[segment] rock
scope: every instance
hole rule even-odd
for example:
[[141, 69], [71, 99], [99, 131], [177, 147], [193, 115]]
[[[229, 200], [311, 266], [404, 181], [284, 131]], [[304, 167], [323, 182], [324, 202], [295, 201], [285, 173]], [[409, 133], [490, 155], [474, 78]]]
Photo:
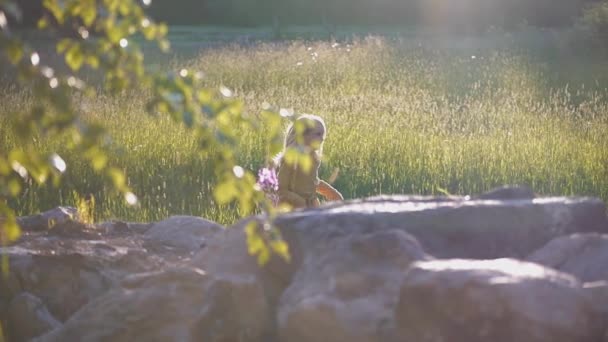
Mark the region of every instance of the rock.
[[86, 305], [69, 319], [63, 326], [35, 340], [39, 342], [64, 341], [131, 341], [135, 340], [150, 341], [203, 341], [214, 342], [237, 341], [269, 341], [268, 336], [258, 336], [262, 328], [267, 329], [270, 323], [266, 321], [269, 317], [264, 297], [259, 295], [259, 284], [255, 282], [235, 282], [225, 278], [213, 278], [202, 270], [188, 266], [178, 266], [164, 270], [128, 276], [123, 281], [120, 288], [113, 289]]
[[479, 260], [447, 259], [449, 260], [422, 261], [414, 263], [405, 275], [401, 287], [396, 315], [399, 335], [398, 341], [468, 341], [494, 341], [498, 342], [523, 341], [535, 342], [548, 341], [556, 342], [565, 341], [590, 342], [599, 340], [602, 333], [601, 323], [581, 285], [574, 277], [536, 264], [509, 259]]
[[90, 260], [80, 255], [73, 254], [71, 255], [45, 256], [31, 255], [24, 255], [20, 257], [12, 257], [10, 261], [10, 271], [19, 281], [19, 291], [27, 291], [42, 299], [54, 316], [63, 321], [82, 306], [92, 299], [100, 295], [110, 287], [110, 280], [103, 274], [99, 268], [92, 265]]
[[604, 333], [603, 342], [608, 342], [608, 281], [599, 281], [595, 282], [585, 283], [583, 287], [587, 294], [593, 307], [598, 314], [601, 324], [604, 328]]
[[443, 258], [466, 258], [487, 259], [503, 257], [523, 258], [558, 236], [580, 232], [608, 232], [608, 223], [605, 206], [601, 200], [592, 198], [544, 198], [509, 200], [474, 200], [456, 199], [436, 201], [430, 198], [398, 196], [390, 200], [358, 201], [311, 210], [299, 211], [278, 217], [276, 221], [289, 245], [296, 253], [296, 265], [300, 260], [297, 254], [311, 249], [317, 244], [335, 234], [350, 234], [383, 230], [402, 230], [414, 236], [429, 254]]
[[[82, 306], [104, 293], [119, 282], [125, 275], [158, 269], [167, 263], [182, 260], [178, 257], [152, 253], [142, 247], [143, 241], [141, 235], [108, 236], [103, 233], [77, 232], [76, 227], [67, 234], [55, 232], [55, 228], [39, 233], [26, 232], [14, 246], [0, 248], [0, 254], [7, 257], [9, 262], [9, 277], [0, 277], [0, 297], [9, 302], [21, 292], [28, 292], [39, 298], [45, 303], [52, 315], [61, 321], [65, 321]], [[73, 220], [63, 224], [74, 225]]]
[[287, 286], [291, 278], [291, 272], [290, 265], [275, 257], [268, 263], [263, 266], [258, 265], [256, 259], [248, 254], [246, 234], [244, 228], [252, 219], [246, 219], [218, 233], [209, 240], [207, 247], [193, 257], [190, 265], [204, 269], [209, 277], [209, 284], [208, 291], [214, 300], [206, 302], [201, 312], [204, 318], [198, 326], [198, 334], [206, 341], [257, 341], [262, 342], [272, 340], [274, 332], [274, 309], [282, 292]]
[[608, 234], [586, 233], [588, 234], [576, 234], [555, 238], [525, 259], [529, 261], [537, 263], [569, 273], [577, 277], [584, 282], [591, 282], [603, 280], [608, 281], [608, 239]]
[[[0, 249], [9, 258], [10, 277], [0, 278], [0, 320], [7, 321], [9, 304], [23, 291], [40, 299], [51, 315], [65, 324], [39, 337], [38, 341], [102, 340], [250, 341], [254, 342], [319, 340], [332, 341], [433, 341], [433, 335], [452, 341], [493, 340], [554, 341], [597, 341], [601, 310], [591, 302], [598, 289], [583, 288], [574, 277], [533, 264], [513, 261], [431, 261], [431, 256], [481, 258], [528, 256], [555, 237], [567, 234], [594, 232], [608, 234], [608, 222], [603, 202], [589, 198], [468, 199], [459, 197], [426, 197], [394, 196], [351, 201], [279, 216], [274, 223], [290, 246], [291, 264], [275, 256], [262, 268], [248, 252], [245, 227], [255, 216], [226, 229], [215, 223], [196, 217], [177, 216], [151, 225], [117, 222], [86, 226], [69, 219], [50, 228], [26, 230], [14, 245]], [[18, 331], [10, 322], [7, 331]]]
[[127, 233], [131, 232], [139, 234], [143, 234], [151, 228], [155, 224], [153, 223], [127, 222], [116, 220], [110, 221], [97, 224], [100, 228], [107, 230], [107, 232], [120, 234], [123, 233]]
[[338, 235], [332, 236], [316, 245], [312, 249], [306, 256], [292, 283], [281, 297], [278, 314], [278, 328], [281, 341], [354, 341], [387, 341], [394, 332], [394, 310], [397, 303], [400, 282], [403, 273], [413, 261], [429, 259], [415, 239], [399, 230], [362, 233], [355, 231], [351, 234]]
[[56, 207], [56, 208], [46, 211], [40, 214], [22, 217], [17, 217], [17, 222], [23, 231], [43, 231], [49, 229], [57, 224], [65, 223], [66, 221], [75, 220], [78, 216], [77, 209], [72, 207]]
[[473, 197], [476, 199], [486, 199], [503, 200], [526, 199], [532, 199], [536, 197], [534, 193], [529, 187], [523, 186], [504, 186], [493, 189], [478, 196]]
[[207, 239], [223, 229], [222, 226], [216, 223], [199, 217], [187, 216], [173, 216], [155, 224], [143, 234], [147, 241], [146, 246], [149, 248], [161, 248], [176, 249], [180, 251], [185, 251], [196, 252], [205, 246]]
[[608, 281], [599, 281], [595, 282], [584, 283], [583, 287], [586, 293], [589, 295], [591, 304], [598, 313], [604, 316], [606, 324], [607, 331], [608, 333]]
[[131, 276], [125, 279], [122, 287], [114, 289], [90, 302], [70, 318], [62, 327], [33, 340], [38, 342], [63, 341], [203, 341], [192, 333], [199, 321], [199, 312], [206, 299], [204, 291], [207, 281], [204, 271], [187, 267], [173, 267], [164, 270]]
[[102, 227], [71, 220], [68, 220], [54, 225], [48, 230], [49, 235], [50, 235], [62, 238], [68, 238], [88, 240], [96, 240], [100, 239], [100, 236], [108, 232]]
[[237, 341], [263, 342], [271, 340], [273, 333], [272, 329], [273, 325], [272, 311], [265, 294], [262, 282], [258, 278], [237, 275], [233, 278], [222, 276], [210, 276], [209, 285], [205, 290], [206, 299], [199, 307], [199, 317], [193, 331], [197, 337], [196, 341], [208, 341], [212, 342]]
[[50, 314], [45, 306], [40, 299], [26, 292], [16, 296], [11, 302], [8, 314], [8, 318], [11, 328], [11, 336], [14, 341], [25, 341], [50, 331], [61, 326], [61, 323]]

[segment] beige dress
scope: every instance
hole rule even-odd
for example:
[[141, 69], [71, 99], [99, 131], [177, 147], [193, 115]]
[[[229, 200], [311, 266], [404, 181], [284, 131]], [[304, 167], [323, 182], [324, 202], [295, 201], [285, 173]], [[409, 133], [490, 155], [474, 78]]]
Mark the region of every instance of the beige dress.
[[279, 203], [285, 203], [290, 205], [294, 208], [317, 207], [320, 203], [317, 197], [317, 192], [321, 194], [330, 200], [342, 200], [341, 194], [327, 183], [319, 179], [318, 174], [320, 163], [318, 156], [311, 155], [313, 163], [310, 171], [306, 172], [297, 166], [281, 163], [278, 174], [279, 188], [278, 193], [279, 199]]

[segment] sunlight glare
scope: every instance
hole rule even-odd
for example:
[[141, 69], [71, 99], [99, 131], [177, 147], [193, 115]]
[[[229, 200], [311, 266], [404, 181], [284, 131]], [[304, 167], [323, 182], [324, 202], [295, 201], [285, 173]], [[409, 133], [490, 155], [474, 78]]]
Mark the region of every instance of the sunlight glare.
[[290, 117], [294, 115], [294, 113], [293, 109], [291, 109], [281, 108], [279, 112], [280, 116], [285, 117], [285, 118]]
[[230, 89], [224, 86], [221, 86], [220, 89], [221, 94], [225, 97], [232, 97], [233, 93]]
[[53, 154], [50, 159], [51, 160], [51, 164], [61, 173], [64, 173], [66, 170], [67, 166], [64, 160], [57, 154]]
[[242, 178], [244, 175], [244, 170], [240, 165], [239, 167], [238, 165], [233, 167], [233, 171], [234, 175], [238, 178]]
[[136, 195], [131, 192], [127, 192], [125, 195], [125, 199], [128, 204], [132, 206], [137, 204], [138, 203], [138, 199]]
[[24, 179], [27, 178], [28, 174], [28, 173], [25, 167], [18, 162], [17, 161], [13, 161], [11, 165], [13, 170], [18, 173], [20, 177]]
[[84, 27], [80, 27], [78, 30], [78, 32], [83, 39], [87, 39], [89, 36], [89, 31]]
[[40, 57], [39, 57], [38, 53], [35, 52], [31, 54], [31, 61], [32, 65], [36, 66], [38, 65], [40, 61]]
[[43, 67], [41, 71], [44, 76], [48, 78], [52, 78], [54, 75], [54, 70], [52, 68], [48, 67]]
[[0, 11], [0, 29], [4, 29], [7, 25], [7, 19], [4, 13], [5, 12]]

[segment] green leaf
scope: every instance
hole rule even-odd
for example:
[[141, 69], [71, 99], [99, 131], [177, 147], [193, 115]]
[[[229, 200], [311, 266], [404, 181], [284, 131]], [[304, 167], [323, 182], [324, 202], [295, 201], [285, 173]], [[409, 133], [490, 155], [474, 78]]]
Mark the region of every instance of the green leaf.
[[163, 39], [158, 43], [160, 48], [162, 52], [169, 52], [169, 51], [171, 48], [171, 46], [168, 40]]
[[79, 45], [75, 44], [70, 47], [70, 49], [66, 52], [65, 56], [65, 60], [68, 66], [74, 71], [78, 71], [81, 67], [84, 61], [84, 56], [81, 50], [80, 49]]
[[67, 49], [73, 42], [71, 39], [66, 38], [61, 40], [57, 43], [56, 48], [57, 53], [62, 53], [66, 51]]
[[121, 1], [119, 5], [119, 13], [123, 16], [127, 16], [129, 15], [131, 11], [131, 7], [128, 5], [132, 3], [131, 2], [123, 1]]
[[23, 47], [18, 42], [14, 41], [9, 41], [7, 45], [6, 46], [6, 52], [10, 62], [15, 65], [16, 64], [20, 61], [23, 56]]
[[313, 163], [312, 157], [310, 155], [306, 154], [300, 153], [298, 157], [298, 163], [304, 173], [310, 173], [312, 169]]
[[108, 161], [108, 157], [104, 153], [98, 152], [91, 156], [91, 166], [92, 164], [94, 170], [96, 171], [100, 171], [101, 170], [106, 166]]
[[0, 157], [0, 175], [5, 176], [10, 174], [10, 166], [8, 162], [5, 158]]
[[311, 172], [313, 161], [311, 156], [305, 153], [300, 152], [295, 148], [288, 148], [285, 153], [284, 158], [285, 162], [289, 165], [300, 168], [306, 173]]
[[18, 239], [20, 237], [21, 233], [19, 226], [17, 224], [16, 220], [12, 219], [9, 223], [9, 221], [6, 222], [4, 227], [5, 231], [8, 241], [14, 241]]
[[112, 44], [116, 44], [117, 43], [123, 38], [123, 34], [121, 29], [113, 24], [112, 22], [107, 22], [106, 25], [106, 31], [107, 37]]
[[14, 211], [5, 204], [0, 202], [0, 231], [2, 231], [1, 236], [3, 235], [6, 236], [7, 240], [0, 240], [1, 243], [5, 243], [13, 241], [19, 238], [20, 234], [20, 229], [17, 223]]
[[283, 158], [285, 162], [289, 165], [296, 166], [297, 164], [299, 153], [295, 148], [287, 148], [287, 149], [284, 154]]
[[290, 260], [290, 257], [288, 245], [284, 240], [275, 240], [270, 243], [271, 249], [277, 254], [285, 260], [288, 261]]
[[86, 59], [87, 64], [90, 65], [93, 69], [97, 69], [99, 66], [99, 58], [95, 55], [88, 55]]
[[259, 265], [264, 265], [270, 258], [270, 252], [268, 246], [264, 243], [264, 239], [260, 235], [260, 231], [258, 228], [258, 222], [252, 221], [246, 225], [245, 230], [247, 238], [247, 246], [249, 254], [253, 256], [257, 256], [257, 261]]
[[155, 38], [156, 34], [157, 31], [155, 26], [149, 25], [151, 26], [144, 27], [142, 30], [144, 36], [147, 40], [151, 40]]
[[40, 30], [46, 29], [49, 25], [49, 23], [45, 16], [39, 20], [37, 24], [37, 28]]
[[283, 143], [279, 140], [274, 140], [269, 146], [269, 153], [270, 157], [276, 156], [276, 155], [282, 151], [283, 147]]
[[159, 37], [163, 37], [167, 35], [168, 31], [168, 26], [165, 24], [161, 24], [163, 23], [159, 24], [158, 23], [157, 28]]
[[57, 0], [44, 0], [43, 2], [43, 6], [53, 15], [59, 24], [63, 24], [64, 20], [63, 10], [62, 9], [59, 4]]
[[14, 197], [18, 196], [21, 192], [21, 185], [19, 180], [15, 178], [11, 178], [8, 182], [7, 186], [9, 191], [9, 194]]
[[84, 24], [87, 26], [91, 26], [94, 22], [96, 18], [97, 14], [97, 12], [95, 4], [89, 4], [88, 6], [84, 6], [80, 15], [83, 20]]
[[218, 184], [213, 191], [215, 200], [218, 204], [223, 205], [227, 204], [233, 200], [238, 194], [237, 188], [235, 183], [233, 179], [228, 180]]
[[[253, 205], [251, 201], [251, 197], [248, 193], [241, 191], [242, 192], [238, 194], [239, 198], [239, 207], [241, 215], [244, 216], [250, 215], [253, 209]], [[252, 186], [250, 191], [254, 191]]]
[[112, 180], [116, 188], [120, 190], [124, 189], [126, 186], [126, 178], [124, 174], [120, 169], [114, 168], [109, 168], [107, 172], [108, 172], [108, 174]]

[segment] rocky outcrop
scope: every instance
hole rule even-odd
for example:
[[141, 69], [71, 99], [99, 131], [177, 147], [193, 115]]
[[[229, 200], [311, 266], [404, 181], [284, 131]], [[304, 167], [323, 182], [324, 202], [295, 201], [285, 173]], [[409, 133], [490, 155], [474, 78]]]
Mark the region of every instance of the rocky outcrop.
[[148, 248], [165, 248], [171, 250], [175, 250], [194, 253], [199, 251], [206, 244], [208, 239], [216, 233], [224, 228], [216, 223], [202, 218], [189, 216], [173, 216], [169, 218], [154, 224], [143, 234], [146, 240], [145, 245]]
[[27, 231], [43, 231], [64, 223], [68, 221], [76, 220], [78, 215], [76, 208], [70, 207], [57, 207], [39, 214], [21, 217], [17, 218], [17, 222], [22, 230]]
[[[193, 258], [191, 264], [205, 270], [209, 276], [209, 290], [213, 292], [218, 300], [206, 303], [201, 313], [207, 318], [200, 321], [199, 334], [206, 341], [270, 341], [274, 338], [276, 306], [280, 296], [291, 280], [292, 265], [275, 256], [265, 266], [260, 266], [255, 258], [248, 253], [245, 226], [253, 220], [247, 219], [219, 233], [210, 240], [208, 245]], [[223, 317], [219, 323], [215, 323], [215, 317]]]
[[[144, 235], [153, 225], [119, 222], [108, 222], [97, 225], [87, 225], [69, 219], [43, 230], [23, 231], [20, 240], [12, 246], [1, 248], [1, 252], [9, 259], [9, 277], [0, 277], [0, 302], [10, 303], [22, 293], [27, 293], [40, 299], [51, 316], [62, 322], [67, 321], [79, 310], [109, 291], [120, 287], [121, 281], [128, 275], [156, 271], [177, 263], [189, 260], [191, 253], [169, 248], [146, 248], [147, 245], [162, 246], [167, 242], [162, 237], [155, 241], [157, 234]], [[19, 320], [20, 324], [12, 323], [6, 329], [10, 335], [21, 341], [23, 320]], [[0, 318], [6, 321], [15, 322], [16, 314], [0, 313]], [[35, 327], [40, 323], [33, 323], [33, 327], [29, 327], [30, 333], [43, 331]], [[193, 227], [184, 230], [195, 231]], [[196, 241], [197, 236], [193, 236], [191, 240]]]
[[76, 313], [61, 327], [33, 341], [132, 341], [139, 340], [146, 341], [161, 341], [165, 340], [188, 341], [200, 340], [193, 333], [200, 310], [206, 298], [204, 290], [206, 279], [204, 271], [191, 268], [181, 268], [173, 267], [165, 270], [129, 276], [124, 279], [121, 287], [114, 288], [91, 302]]
[[13, 329], [13, 336], [15, 340], [28, 340], [32, 338], [43, 334], [61, 326], [61, 323], [50, 314], [42, 301], [38, 298], [26, 292], [23, 292], [13, 298], [8, 309], [8, 319], [9, 323]]
[[393, 336], [395, 324], [394, 315], [402, 275], [413, 261], [431, 259], [422, 249], [416, 240], [402, 231], [394, 230], [331, 237], [315, 246], [307, 255], [296, 274], [292, 283], [284, 292], [278, 310], [278, 329], [281, 341], [367, 341], [387, 341]]
[[[458, 341], [601, 341], [606, 323], [606, 283], [587, 281], [605, 279], [602, 268], [590, 264], [604, 264], [604, 244], [608, 226], [604, 203], [592, 198], [533, 198], [528, 192], [508, 189], [471, 198], [455, 197], [386, 196], [342, 203], [280, 216], [274, 223], [290, 246], [291, 263], [274, 256], [263, 268], [248, 252], [245, 225], [261, 217], [247, 219], [228, 229], [198, 217], [175, 216], [156, 223], [108, 222], [89, 226], [67, 218], [50, 225], [30, 225], [15, 244], [2, 248], [10, 264], [9, 277], [0, 277], [0, 321], [10, 340], [65, 341], [146, 340], [279, 342], [284, 341]], [[515, 260], [525, 257], [547, 266]]]
[[602, 280], [608, 281], [608, 234], [589, 233], [587, 234], [575, 234], [556, 238], [552, 240], [540, 249], [536, 251], [526, 258], [529, 261], [534, 262], [575, 275], [582, 281], [587, 282], [601, 281]]
[[590, 232], [608, 233], [608, 223], [605, 206], [601, 200], [590, 198], [546, 198], [503, 200], [488, 199], [482, 200], [468, 200], [464, 198], [445, 198], [400, 196], [394, 197], [350, 202], [344, 205], [298, 212], [280, 217], [277, 223], [292, 248], [298, 253], [309, 250], [332, 234], [354, 234], [382, 230], [401, 230], [414, 236], [429, 254], [442, 258], [464, 258], [489, 259], [505, 257], [524, 258], [554, 238], [575, 233]]
[[581, 341], [597, 341], [602, 333], [601, 323], [578, 280], [569, 275], [534, 264], [510, 259], [480, 260], [450, 259], [414, 263], [406, 273], [401, 286], [397, 311], [399, 341], [495, 341], [499, 342], [522, 341], [538, 342]]

